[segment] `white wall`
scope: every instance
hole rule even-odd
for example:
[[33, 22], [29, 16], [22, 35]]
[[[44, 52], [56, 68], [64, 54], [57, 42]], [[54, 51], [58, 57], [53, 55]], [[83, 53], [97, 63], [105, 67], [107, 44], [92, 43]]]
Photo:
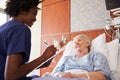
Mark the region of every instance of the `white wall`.
[[104, 28], [106, 24], [106, 19], [109, 19], [110, 18], [109, 11], [106, 10], [106, 7], [105, 0], [71, 0], [71, 32], [86, 30], [102, 28]]
[[[33, 25], [31, 29], [32, 37], [32, 41], [31, 42], [32, 46], [31, 47], [31, 51], [30, 60], [28, 61], [31, 61], [35, 59], [40, 56], [40, 48], [41, 42], [40, 44], [41, 40], [41, 10], [39, 10], [39, 11], [36, 18], [37, 19], [35, 23]], [[40, 75], [40, 70], [39, 69], [37, 70], [32, 71], [29, 75], [36, 75], [34, 74]], [[38, 6], [41, 7], [41, 5]]]
[[0, 25], [4, 24], [7, 20], [7, 15], [5, 14], [3, 9], [5, 8], [5, 1], [7, 0], [0, 0], [0, 19], [3, 19], [1, 20], [0, 21]]
[[5, 8], [5, 2], [8, 0], [0, 0], [0, 8]]

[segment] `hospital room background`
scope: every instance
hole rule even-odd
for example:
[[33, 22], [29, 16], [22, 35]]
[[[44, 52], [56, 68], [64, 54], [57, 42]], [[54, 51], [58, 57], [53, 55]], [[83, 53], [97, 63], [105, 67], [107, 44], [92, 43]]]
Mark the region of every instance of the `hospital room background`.
[[[72, 38], [68, 35], [71, 33], [78, 32], [86, 30], [103, 29], [109, 29], [110, 25], [111, 25], [111, 21], [114, 16], [111, 16], [110, 11], [110, 9], [112, 9], [111, 11], [117, 9], [118, 9], [118, 7], [113, 5], [113, 7], [110, 7], [109, 4], [113, 3], [115, 2], [110, 2], [108, 1], [113, 1], [111, 0], [73, 0], [46, 0], [41, 4], [38, 6], [42, 9], [38, 11], [37, 20], [34, 24], [31, 29], [32, 33], [32, 41], [31, 54], [30, 61], [36, 58], [41, 55], [41, 53], [45, 50], [46, 46], [44, 46], [44, 42], [46, 42], [49, 44], [55, 43], [53, 42], [56, 41], [62, 41], [65, 43], [66, 43]], [[0, 0], [0, 19], [4, 19], [5, 20], [0, 20], [0, 26], [10, 18], [4, 14], [3, 10], [5, 7], [5, 1], [7, 0]], [[45, 72], [50, 71], [48, 70], [52, 68], [47, 69], [45, 68], [40, 70], [40, 69], [32, 71], [29, 75], [37, 74], [39, 75], [43, 74]], [[115, 22], [114, 20], [115, 23], [119, 23], [120, 19], [119, 21], [120, 18], [117, 18]], [[110, 3], [106, 4], [106, 1], [109, 2]], [[117, 1], [118, 0], [113, 0], [115, 1]], [[119, 38], [119, 36], [116, 37]], [[107, 4], [108, 6], [106, 7]], [[52, 67], [51, 64], [50, 66]], [[120, 6], [119, 4], [118, 6]], [[120, 15], [119, 13], [118, 15]], [[42, 71], [43, 73], [41, 73]], [[118, 26], [117, 27], [118, 29]]]

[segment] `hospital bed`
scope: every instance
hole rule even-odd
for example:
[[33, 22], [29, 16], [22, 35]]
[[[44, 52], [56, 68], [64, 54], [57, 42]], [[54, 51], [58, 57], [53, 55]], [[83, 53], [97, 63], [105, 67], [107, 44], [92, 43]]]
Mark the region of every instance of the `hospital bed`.
[[[119, 40], [117, 39], [113, 39], [112, 41], [111, 37], [106, 34], [106, 32], [104, 32], [104, 29], [98, 29], [96, 30], [90, 30], [86, 31], [74, 32], [69, 34], [71, 37], [71, 39], [77, 35], [80, 34], [85, 34], [89, 36], [91, 39], [92, 37], [92, 41], [91, 52], [100, 52], [104, 54], [107, 58], [111, 69], [111, 73], [113, 78], [113, 80], [120, 80], [120, 75], [119, 77], [120, 71], [120, 67], [119, 69], [120, 65], [120, 47]], [[68, 51], [67, 49], [64, 51], [62, 56], [59, 61], [56, 61], [59, 63], [57, 63], [52, 71], [54, 71], [54, 69], [60, 64], [60, 60], [61, 61], [63, 56], [69, 55], [73, 55], [74, 54], [69, 54], [69, 52], [72, 52], [69, 50], [75, 51], [69, 48], [72, 48], [72, 46], [69, 46], [69, 47]], [[44, 77], [44, 80], [86, 80], [88, 79], [77, 79], [79, 78], [74, 79], [70, 79], [56, 78], [50, 78], [46, 77], [46, 79]], [[37, 79], [33, 79], [36, 80], [43, 80], [43, 78], [35, 78]], [[67, 45], [67, 46], [70, 45], [71, 45], [71, 44], [70, 40]], [[68, 54], [64, 54], [64, 53], [68, 53]], [[51, 64], [52, 66], [52, 63]]]

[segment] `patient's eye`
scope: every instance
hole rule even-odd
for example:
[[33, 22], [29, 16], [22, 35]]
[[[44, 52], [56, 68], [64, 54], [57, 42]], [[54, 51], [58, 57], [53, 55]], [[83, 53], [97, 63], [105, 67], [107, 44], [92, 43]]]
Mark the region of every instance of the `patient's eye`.
[[79, 44], [81, 41], [81, 39], [78, 39], [74, 40], [75, 45], [76, 44]]
[[78, 39], [78, 42], [82, 41], [80, 40], [82, 39]]

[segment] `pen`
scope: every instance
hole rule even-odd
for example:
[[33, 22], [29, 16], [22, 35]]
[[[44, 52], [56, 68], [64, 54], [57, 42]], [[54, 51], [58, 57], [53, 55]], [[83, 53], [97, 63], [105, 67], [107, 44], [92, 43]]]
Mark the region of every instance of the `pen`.
[[48, 46], [48, 44], [45, 39], [44, 44], [47, 48]]

